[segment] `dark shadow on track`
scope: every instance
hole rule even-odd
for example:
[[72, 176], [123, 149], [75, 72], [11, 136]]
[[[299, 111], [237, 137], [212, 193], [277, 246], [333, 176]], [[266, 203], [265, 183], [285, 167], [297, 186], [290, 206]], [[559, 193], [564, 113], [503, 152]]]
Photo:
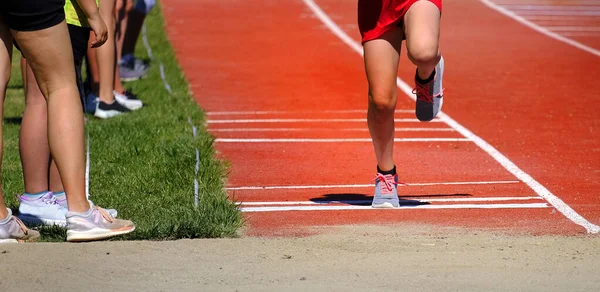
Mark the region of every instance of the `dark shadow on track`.
[[[321, 204], [330, 204], [334, 203], [341, 204], [345, 204], [357, 206], [368, 206], [372, 204], [373, 196], [357, 193], [330, 193], [328, 194], [324, 194], [320, 197], [310, 199], [310, 201]], [[432, 194], [430, 195], [416, 195], [400, 196], [400, 204], [403, 206], [415, 206], [432, 204], [424, 200], [418, 200], [421, 199], [425, 199], [435, 197], [470, 197], [473, 195], [467, 194]]]

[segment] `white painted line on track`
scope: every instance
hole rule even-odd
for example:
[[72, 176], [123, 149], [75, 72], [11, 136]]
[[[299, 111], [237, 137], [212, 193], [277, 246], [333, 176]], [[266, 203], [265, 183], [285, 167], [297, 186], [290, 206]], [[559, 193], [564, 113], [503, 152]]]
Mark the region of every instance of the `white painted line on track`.
[[[343, 122], [352, 123], [366, 123], [368, 119], [359, 118], [337, 119], [336, 118], [330, 119], [313, 119], [307, 118], [309, 119], [233, 119], [211, 120], [207, 120], [207, 124], [233, 124], [256, 123], [345, 123]], [[394, 122], [421, 122], [417, 119], [411, 118], [404, 119], [395, 119]], [[429, 122], [442, 122], [438, 119], [435, 119]]]
[[[368, 128], [344, 128], [340, 129], [332, 128], [226, 128], [224, 129], [208, 129], [209, 132], [306, 132], [325, 131], [348, 132], [369, 132]], [[452, 132], [456, 130], [449, 128], [395, 128], [395, 131], [400, 132]]]
[[[226, 190], [266, 190], [289, 189], [320, 189], [343, 188], [372, 188], [375, 184], [339, 184], [337, 185], [310, 185], [288, 186], [253, 186], [231, 187], [227, 187]], [[449, 185], [478, 185], [501, 184], [509, 184], [520, 183], [520, 181], [514, 180], [508, 181], [482, 181], [460, 182], [434, 182], [414, 183], [398, 184], [399, 187], [410, 186], [426, 186]]]
[[544, 28], [551, 30], [551, 31], [570, 32], [600, 32], [600, 27], [596, 26], [595, 27], [591, 26], [581, 27], [583, 26], [547, 26]]
[[479, 0], [484, 4], [490, 8], [497, 11], [502, 14], [509, 17], [522, 24], [529, 27], [534, 30], [547, 36], [575, 47], [600, 57], [600, 51], [558, 34], [550, 31], [528, 20], [523, 17], [518, 15], [511, 11], [496, 4], [489, 0]]
[[[286, 114], [341, 114], [362, 113], [366, 114], [368, 110], [360, 109], [356, 109], [354, 110], [334, 110], [312, 111], [216, 111], [206, 112], [206, 116], [213, 116], [236, 115], [266, 115], [275, 114], [279, 115]], [[397, 113], [414, 113], [414, 110], [402, 109], [394, 111]]]
[[[567, 204], [522, 170], [506, 157], [488, 143], [442, 112], [439, 115], [441, 119], [464, 136], [470, 139], [483, 150], [491, 156], [506, 169], [519, 179], [525, 183], [540, 196], [546, 200], [567, 218], [576, 224], [582, 226], [589, 233], [600, 233], [600, 226], [593, 224], [580, 215]], [[479, 0], [489, 7], [537, 31], [555, 39], [591, 53], [600, 57], [600, 51], [591, 48], [542, 28], [527, 20], [495, 4], [488, 0]], [[356, 52], [362, 55], [363, 53], [361, 45], [350, 37], [334, 23], [320, 7], [312, 0], [303, 0], [304, 2], [323, 23], [339, 38]], [[411, 87], [399, 78], [397, 78], [397, 86], [410, 98], [415, 100]]]
[[533, 15], [531, 16], [527, 16], [527, 20], [538, 21], [563, 21], [584, 22], [594, 22], [599, 21], [597, 17], [593, 17], [571, 16], [563, 16], [541, 15]]
[[586, 5], [582, 6], [574, 5], [562, 6], [564, 5], [541, 5], [521, 4], [500, 5], [503, 7], [515, 11], [530, 10], [553, 11], [557, 10], [562, 11], [593, 11], [600, 10], [600, 6], [596, 6]]
[[336, 206], [280, 206], [258, 207], [243, 207], [239, 209], [243, 212], [264, 212], [287, 211], [324, 211], [347, 210], [405, 210], [428, 209], [509, 209], [532, 208], [549, 208], [550, 206], [546, 203], [528, 203], [526, 204], [462, 204], [440, 205], [431, 205], [423, 204], [425, 205], [402, 206], [402, 204], [399, 208], [387, 209], [377, 209], [370, 206], [350, 206], [346, 205]]
[[[519, 10], [518, 15], [522, 16], [539, 15], [549, 15], [558, 16], [600, 16], [600, 11], [520, 11]], [[479, 0], [482, 1], [487, 1], [485, 0]]]
[[[251, 138], [217, 138], [214, 142], [221, 143], [338, 143], [343, 142], [347, 143], [354, 142], [372, 142], [371, 138], [287, 138], [274, 138], [270, 139], [266, 138], [255, 139]], [[393, 142], [470, 142], [471, 140], [467, 138], [395, 138]]]
[[[416, 203], [439, 202], [487, 202], [510, 201], [544, 200], [540, 197], [482, 197], [478, 198], [455, 198], [433, 199], [418, 199], [412, 200], [404, 199], [400, 199], [400, 203]], [[243, 206], [258, 206], [281, 205], [281, 206], [288, 205], [313, 205], [336, 204], [370, 204], [373, 200], [344, 200], [328, 201], [325, 200], [321, 201], [290, 201], [272, 202], [273, 201], [266, 202], [239, 202], [236, 204]]]
[[598, 32], [561, 32], [561, 34], [565, 36], [580, 37], [600, 37], [600, 31]]

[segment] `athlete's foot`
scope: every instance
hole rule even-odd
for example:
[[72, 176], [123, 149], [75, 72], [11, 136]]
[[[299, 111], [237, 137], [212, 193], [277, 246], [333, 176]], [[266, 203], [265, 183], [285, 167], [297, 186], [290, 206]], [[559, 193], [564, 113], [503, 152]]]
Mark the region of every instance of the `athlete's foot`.
[[443, 91], [442, 82], [444, 70], [444, 59], [442, 57], [436, 66], [431, 78], [425, 82], [415, 73], [415, 82], [416, 86], [413, 90], [413, 94], [416, 94], [416, 116], [421, 121], [430, 121], [436, 117], [442, 107], [443, 101]]
[[5, 243], [31, 242], [39, 240], [40, 235], [38, 231], [28, 229], [18, 218], [12, 215], [12, 211], [8, 208], [8, 217], [0, 219], [0, 244]]
[[19, 196], [16, 198], [20, 201], [19, 210], [19, 218], [28, 224], [35, 225], [55, 225], [63, 227], [66, 226], [65, 214], [68, 210], [61, 206], [51, 192], [48, 192], [38, 197], [29, 197], [25, 195]]
[[140, 100], [138, 98], [135, 94], [128, 90], [126, 90], [121, 93], [114, 91], [115, 100], [126, 107], [130, 110], [132, 111], [137, 110], [143, 107], [143, 102]]
[[124, 106], [119, 101], [115, 99], [112, 103], [107, 103], [101, 100], [97, 100], [97, 106], [94, 115], [95, 117], [103, 119], [107, 119], [115, 116], [130, 112], [131, 110]]
[[67, 225], [67, 241], [72, 242], [91, 241], [104, 239], [133, 232], [135, 230], [135, 226], [132, 221], [127, 220], [117, 219], [113, 217], [104, 209], [96, 206], [90, 201], [90, 210], [82, 213], [68, 211], [66, 215]]
[[373, 208], [395, 208], [399, 207], [399, 198], [397, 193], [398, 175], [384, 175], [378, 172], [375, 179], [375, 190], [372, 205]]
[[[63, 193], [59, 195], [54, 195], [55, 199], [56, 197], [56, 202], [66, 210], [68, 210], [68, 204], [66, 196], [63, 191]], [[111, 216], [116, 218], [118, 215], [118, 211], [115, 209], [103, 209], [106, 210]]]

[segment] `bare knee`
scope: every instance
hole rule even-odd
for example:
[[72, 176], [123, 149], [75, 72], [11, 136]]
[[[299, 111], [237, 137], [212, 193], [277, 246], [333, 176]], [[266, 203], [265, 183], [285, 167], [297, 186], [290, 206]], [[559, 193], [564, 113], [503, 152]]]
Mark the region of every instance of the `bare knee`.
[[370, 89], [369, 94], [369, 98], [370, 108], [378, 112], [383, 113], [392, 112], [395, 110], [397, 99], [397, 92], [395, 87], [387, 87], [374, 87]]
[[413, 47], [408, 53], [411, 60], [416, 66], [435, 66], [439, 62], [440, 56], [439, 50], [437, 46], [433, 45], [425, 44], [420, 44]]

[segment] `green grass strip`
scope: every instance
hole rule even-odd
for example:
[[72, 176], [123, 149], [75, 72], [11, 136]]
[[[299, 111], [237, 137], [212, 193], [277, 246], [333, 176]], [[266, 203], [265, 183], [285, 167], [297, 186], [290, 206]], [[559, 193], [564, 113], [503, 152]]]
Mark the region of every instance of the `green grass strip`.
[[[159, 9], [154, 9], [146, 21], [148, 40], [154, 56], [148, 75], [145, 79], [127, 84], [147, 105], [141, 110], [107, 120], [99, 120], [91, 117], [86, 127], [91, 139], [91, 160], [90, 187], [91, 199], [98, 205], [108, 208], [117, 208], [120, 217], [132, 220], [137, 226], [136, 232], [115, 239], [129, 240], [162, 240], [188, 238], [235, 237], [243, 222], [238, 206], [228, 200], [224, 187], [226, 172], [226, 166], [214, 157], [214, 140], [203, 127], [204, 115], [190, 95], [184, 75], [178, 65], [172, 48], [165, 34], [163, 18]], [[5, 104], [4, 132], [3, 189], [9, 208], [18, 209], [18, 203], [12, 195], [23, 193], [22, 172], [18, 149], [18, 137], [21, 114], [24, 108], [24, 96], [18, 63], [20, 56], [15, 50], [12, 75]], [[40, 229], [44, 241], [64, 241], [65, 229], [44, 227]], [[194, 208], [194, 185], [196, 158], [195, 147], [200, 151], [199, 188], [199, 207]], [[162, 61], [167, 80], [174, 91], [168, 95], [161, 78], [159, 65]], [[138, 57], [148, 56], [140, 39], [136, 52]], [[188, 119], [199, 129], [195, 140]]]

